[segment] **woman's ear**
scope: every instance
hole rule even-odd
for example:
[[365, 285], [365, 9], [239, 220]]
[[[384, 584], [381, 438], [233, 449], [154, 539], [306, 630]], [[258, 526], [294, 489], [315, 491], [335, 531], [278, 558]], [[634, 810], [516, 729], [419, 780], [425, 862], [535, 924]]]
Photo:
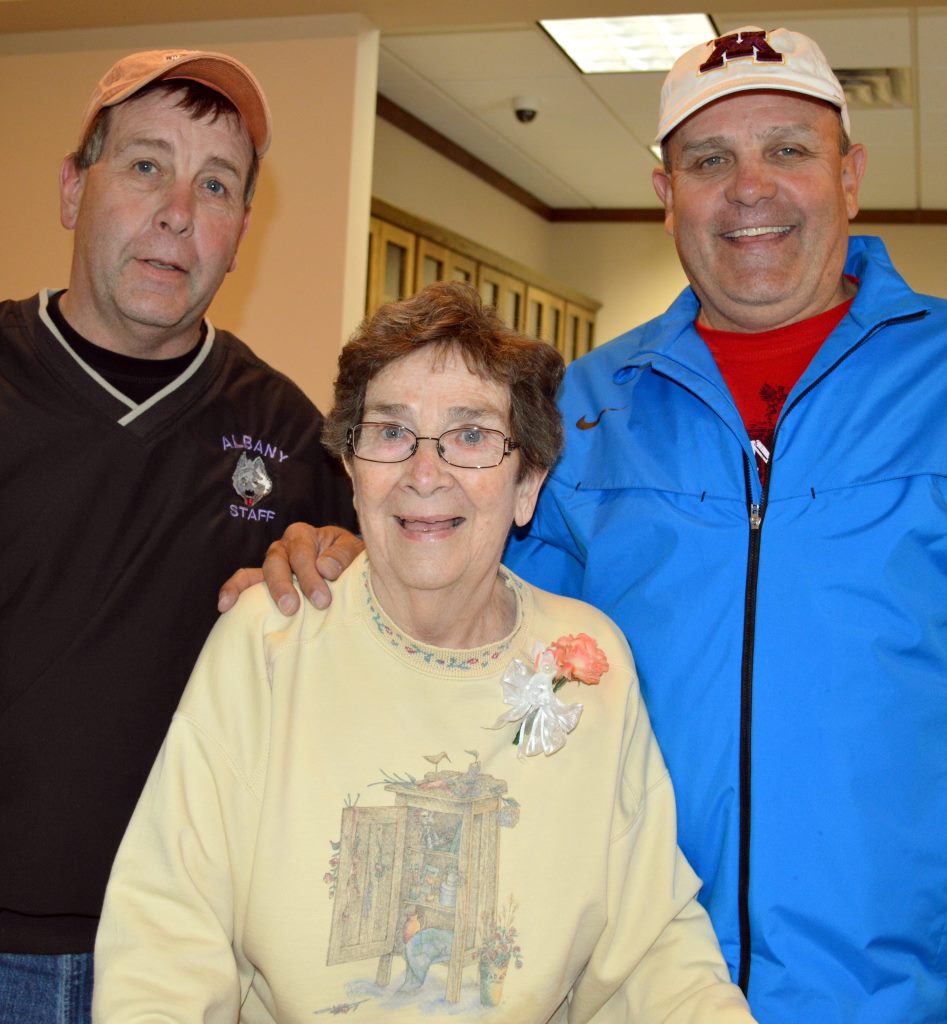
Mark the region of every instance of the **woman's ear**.
[[516, 485], [517, 491], [514, 507], [514, 525], [521, 527], [526, 525], [532, 517], [541, 487], [548, 474], [548, 470], [532, 470]]

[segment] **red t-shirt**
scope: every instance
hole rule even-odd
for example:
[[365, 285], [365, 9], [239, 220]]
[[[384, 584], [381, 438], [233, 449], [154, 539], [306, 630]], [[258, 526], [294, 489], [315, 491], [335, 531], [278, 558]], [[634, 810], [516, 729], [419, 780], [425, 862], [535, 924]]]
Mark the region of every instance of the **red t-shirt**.
[[708, 346], [728, 387], [743, 421], [757, 457], [757, 465], [763, 483], [772, 448], [775, 426], [786, 398], [824, 341], [849, 310], [853, 299], [848, 300], [816, 316], [773, 330], [756, 333], [746, 333], [716, 330], [695, 322], [698, 333]]

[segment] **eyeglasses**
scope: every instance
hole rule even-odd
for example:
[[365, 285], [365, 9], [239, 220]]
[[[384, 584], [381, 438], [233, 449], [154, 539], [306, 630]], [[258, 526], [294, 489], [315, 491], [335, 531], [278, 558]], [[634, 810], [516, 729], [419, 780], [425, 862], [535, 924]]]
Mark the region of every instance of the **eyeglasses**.
[[447, 430], [438, 437], [416, 435], [413, 431], [399, 424], [384, 422], [363, 422], [349, 429], [346, 443], [354, 456], [362, 460], [383, 463], [399, 463], [409, 459], [417, 452], [421, 440], [434, 440], [439, 457], [454, 467], [480, 469], [498, 466], [519, 444], [498, 430], [476, 426], [468, 426]]

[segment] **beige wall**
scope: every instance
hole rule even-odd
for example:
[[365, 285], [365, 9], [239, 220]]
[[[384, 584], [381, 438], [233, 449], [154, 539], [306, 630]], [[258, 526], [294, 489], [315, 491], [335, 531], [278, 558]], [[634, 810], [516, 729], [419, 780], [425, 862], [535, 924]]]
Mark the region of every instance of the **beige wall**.
[[75, 145], [80, 116], [96, 79], [122, 54], [145, 48], [201, 48], [226, 51], [245, 61], [258, 76], [269, 98], [274, 120], [274, 142], [264, 161], [249, 233], [240, 251], [238, 268], [225, 282], [209, 313], [213, 322], [240, 335], [267, 361], [293, 377], [322, 408], [328, 407], [338, 348], [363, 315], [377, 68], [378, 33], [357, 16], [269, 19], [0, 36], [0, 182], [0, 215], [5, 243], [0, 249], [0, 274], [4, 296], [23, 297], [42, 287], [67, 285], [71, 236], [58, 225], [57, 175], [62, 156]]
[[556, 224], [553, 266], [550, 273], [604, 303], [596, 318], [595, 338], [597, 343], [601, 343], [663, 312], [687, 283], [670, 238], [658, 223], [623, 224]]
[[867, 224], [855, 226], [858, 233], [877, 235], [883, 239], [896, 267], [914, 289], [920, 292], [947, 298], [947, 225], [888, 225]]

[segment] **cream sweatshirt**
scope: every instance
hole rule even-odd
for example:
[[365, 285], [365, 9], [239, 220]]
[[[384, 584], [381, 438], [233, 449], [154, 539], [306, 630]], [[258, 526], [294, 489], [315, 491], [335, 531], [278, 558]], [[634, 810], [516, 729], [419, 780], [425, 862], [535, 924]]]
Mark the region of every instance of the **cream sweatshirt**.
[[[351, 1014], [360, 1024], [437, 1022], [649, 1024], [745, 1024], [752, 1020], [740, 991], [731, 984], [706, 915], [694, 897], [700, 885], [677, 846], [673, 791], [643, 704], [626, 641], [608, 618], [586, 604], [538, 591], [501, 569], [517, 598], [518, 618], [510, 636], [480, 650], [433, 649], [403, 634], [376, 602], [364, 555], [333, 587], [333, 604], [322, 613], [305, 602], [295, 617], [282, 616], [263, 587], [252, 588], [216, 626], [205, 645], [114, 863], [97, 941], [94, 1016], [96, 1024], [302, 1024]], [[525, 757], [513, 742], [519, 723], [492, 728], [505, 711], [503, 675], [517, 659], [523, 680], [535, 671], [534, 650], [580, 632], [594, 639], [610, 665], [598, 686], [569, 681], [555, 695], [565, 705], [583, 704], [580, 718], [557, 753]]]

